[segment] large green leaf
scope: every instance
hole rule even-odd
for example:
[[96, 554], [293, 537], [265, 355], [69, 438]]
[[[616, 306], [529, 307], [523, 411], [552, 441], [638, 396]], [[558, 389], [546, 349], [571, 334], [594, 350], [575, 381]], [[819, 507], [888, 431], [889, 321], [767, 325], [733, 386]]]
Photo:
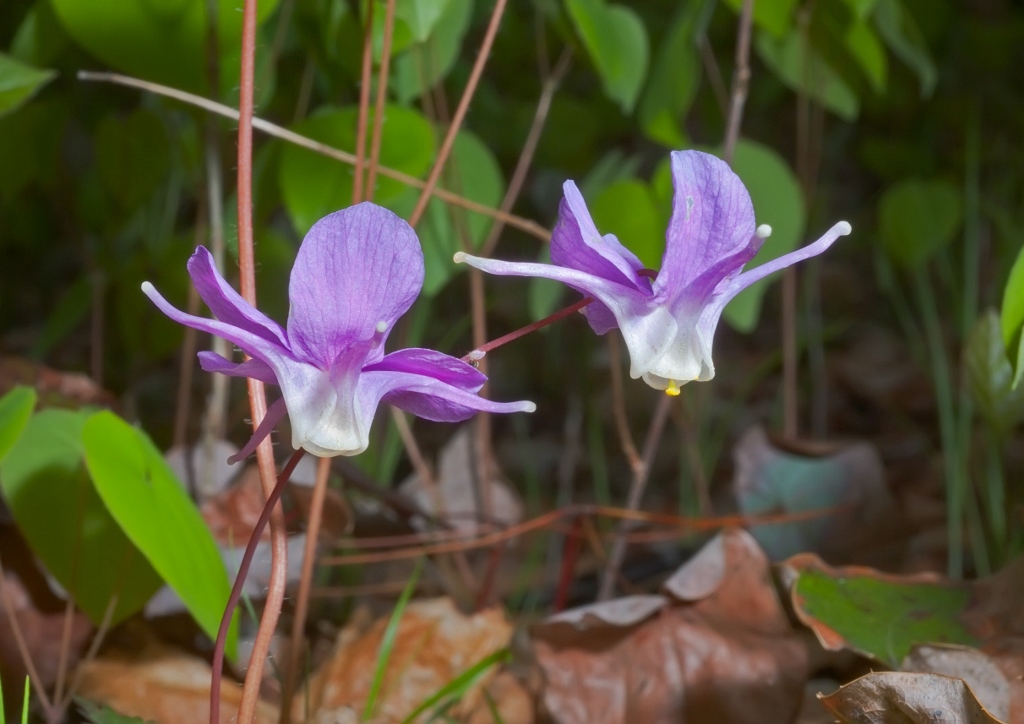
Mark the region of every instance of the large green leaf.
[[846, 48], [857, 61], [876, 93], [884, 93], [887, 84], [888, 72], [888, 62], [884, 47], [872, 27], [867, 22], [856, 22], [847, 30], [844, 39]]
[[602, 234], [614, 234], [620, 242], [635, 253], [647, 268], [656, 269], [660, 267], [665, 244], [665, 226], [662, 221], [653, 195], [647, 183], [634, 179], [623, 179], [606, 186], [589, 205], [595, 224]]
[[21, 436], [0, 465], [0, 485], [19, 528], [34, 552], [85, 613], [97, 624], [102, 620], [112, 598], [116, 595], [117, 601], [112, 620], [115, 624], [139, 611], [160, 585], [160, 578], [110, 515], [94, 488], [84, 462], [82, 433], [90, 412], [49, 409], [38, 413], [30, 419]]
[[1024, 327], [1024, 247], [1022, 247], [1012, 267], [1003, 295], [1000, 319], [1000, 323], [1003, 340], [1011, 363], [1015, 371], [1013, 385], [1016, 389], [1024, 373], [1024, 367], [1021, 363], [1021, 348], [1024, 344], [1024, 335], [1022, 331]]
[[[454, 274], [466, 267], [454, 264], [452, 258], [455, 252], [463, 249], [463, 236], [467, 237], [474, 249], [483, 243], [493, 224], [490, 217], [447, 204], [436, 198], [432, 198], [424, 215], [416, 228], [424, 252], [425, 274], [423, 293], [429, 296], [436, 294]], [[504, 194], [505, 185], [499, 164], [485, 144], [469, 131], [461, 130], [458, 134], [439, 185], [466, 198], [491, 207], [498, 207]], [[409, 217], [420, 193], [418, 189], [409, 189], [387, 206], [403, 217]]]
[[423, 42], [428, 38], [443, 16], [452, 0], [396, 0], [396, 17], [404, 21], [410, 29], [414, 42]]
[[964, 359], [970, 391], [980, 413], [997, 434], [1004, 435], [1016, 424], [1024, 419], [1024, 386], [1013, 387], [1013, 369], [1008, 361], [1001, 331], [999, 316], [991, 310], [979, 317], [967, 341]]
[[20, 61], [6, 54], [0, 53], [0, 117], [18, 108], [42, 87], [56, 76], [56, 71], [36, 68]]
[[891, 51], [918, 75], [922, 97], [930, 96], [938, 83], [938, 71], [931, 57], [926, 43], [913, 18], [899, 0], [878, 0], [872, 17], [879, 34]]
[[448, 0], [441, 16], [430, 35], [423, 42], [412, 46], [394, 60], [394, 75], [391, 85], [400, 104], [405, 105], [409, 104], [448, 75], [456, 61], [472, 15], [472, 0]]
[[657, 56], [638, 108], [639, 121], [644, 132], [648, 137], [671, 148], [682, 148], [687, 145], [682, 129], [682, 121], [692, 103], [700, 82], [700, 66], [696, 43], [696, 27], [699, 16], [703, 13], [707, 2], [691, 2], [680, 5], [658, 50]]
[[776, 38], [765, 32], [757, 32], [756, 47], [759, 56], [778, 78], [794, 91], [799, 92], [802, 88], [816, 101], [824, 107], [847, 121], [854, 121], [859, 113], [859, 101], [855, 93], [839, 74], [835, 72], [812, 47], [802, 48], [802, 40], [795, 28], [782, 38]]
[[[207, 0], [51, 0], [53, 7], [68, 33], [78, 44], [115, 69], [153, 81], [200, 92], [208, 90], [206, 67], [207, 19]], [[225, 76], [237, 79], [242, 17], [239, 0], [216, 0], [218, 46], [223, 66], [229, 66], [228, 60], [235, 57], [234, 68], [225, 67]], [[258, 3], [258, 19], [263, 22], [274, 10], [280, 0], [264, 0]], [[221, 83], [225, 90], [233, 86]]]
[[32, 65], [52, 65], [67, 45], [68, 38], [54, 12], [50, 0], [37, 0], [20, 24], [11, 43], [10, 52], [12, 56], [25, 63]]
[[[746, 268], [750, 269], [775, 259], [793, 250], [801, 240], [805, 226], [805, 208], [798, 181], [786, 161], [774, 150], [757, 142], [741, 139], [737, 145], [733, 161], [733, 169], [745, 184], [751, 196], [758, 225], [766, 223], [772, 227], [772, 233]], [[731, 326], [740, 331], [750, 332], [758, 321], [763, 296], [768, 287], [779, 275], [758, 281], [738, 294], [725, 308], [724, 317]]]
[[[177, 594], [201, 627], [211, 638], [215, 637], [227, 602], [230, 586], [225, 568], [213, 538], [198, 510], [147, 435], [107, 410], [89, 417], [82, 432], [86, 463], [103, 503], [128, 537]], [[228, 655], [234, 656], [237, 634], [234, 624], [228, 636]]]
[[132, 209], [148, 198], [163, 178], [169, 166], [168, 138], [160, 118], [148, 110], [137, 108], [124, 118], [113, 115], [106, 116], [100, 123], [96, 131], [95, 146], [96, 160], [100, 178], [109, 194], [125, 209]]
[[[798, 0], [764, 0], [754, 3], [754, 14], [753, 19], [756, 25], [776, 36], [780, 37], [785, 35], [793, 25], [793, 12]], [[726, 0], [726, 4], [738, 13], [742, 10], [743, 0]]]
[[30, 387], [16, 386], [0, 398], [0, 462], [5, 457], [20, 437], [28, 423], [36, 403], [37, 397], [35, 390]]
[[949, 243], [960, 225], [962, 217], [961, 197], [957, 189], [950, 184], [942, 181], [908, 180], [892, 187], [885, 192], [879, 204], [879, 230], [884, 248], [895, 263], [906, 268], [912, 268], [923, 264], [937, 251]]
[[625, 113], [631, 112], [638, 98], [647, 70], [649, 50], [646, 29], [635, 11], [624, 5], [609, 4], [602, 0], [565, 0], [569, 16], [602, 80], [605, 92], [611, 98], [619, 103]]
[[[283, 150], [278, 177], [287, 210], [296, 229], [303, 234], [318, 220], [327, 214], [352, 205], [353, 167], [293, 145], [288, 145]], [[435, 133], [429, 122], [416, 110], [387, 105], [383, 123], [380, 164], [413, 176], [423, 176], [429, 168], [435, 149]], [[355, 152], [358, 107], [339, 108], [323, 107], [295, 128], [297, 132], [334, 147], [350, 152]], [[402, 194], [406, 187], [401, 183], [378, 175], [374, 201], [386, 205]], [[371, 110], [369, 121], [371, 129], [374, 115]]]

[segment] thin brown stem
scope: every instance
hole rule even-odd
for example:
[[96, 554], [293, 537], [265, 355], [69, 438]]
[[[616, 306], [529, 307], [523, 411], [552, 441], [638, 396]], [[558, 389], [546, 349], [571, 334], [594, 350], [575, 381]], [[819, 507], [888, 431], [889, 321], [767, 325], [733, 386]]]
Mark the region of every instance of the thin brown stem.
[[587, 297], [578, 302], [563, 309], [539, 321], [532, 323], [478, 347], [463, 357], [463, 361], [472, 363], [483, 359], [486, 354], [492, 350], [551, 324], [576, 312], [593, 302], [593, 298]]
[[356, 153], [353, 183], [353, 205], [363, 200], [363, 178], [366, 149], [366, 143], [373, 61], [373, 23], [375, 2], [370, 2], [366, 4], [367, 12], [364, 31], [361, 67], [361, 78], [356, 140]]
[[90, 374], [93, 380], [98, 386], [102, 387], [104, 371], [104, 328], [105, 306], [105, 281], [103, 273], [97, 269], [92, 275], [92, 289], [90, 335]]
[[374, 115], [370, 157], [364, 194], [365, 200], [372, 200], [375, 194], [376, 177], [378, 170], [380, 151], [382, 143], [382, 128], [384, 120], [389, 68], [395, 18], [396, 0], [387, 0], [382, 53], [378, 75], [377, 92]]
[[[626, 509], [630, 511], [639, 510], [648, 479], [651, 466], [674, 398], [662, 394], [657, 405], [645, 440], [641, 465], [632, 477]], [[612, 544], [607, 563], [602, 576], [598, 597], [599, 601], [609, 600], [614, 593], [615, 585], [625, 554], [627, 543], [625, 537], [632, 526], [628, 520], [620, 524], [617, 535]]]
[[99, 627], [94, 635], [88, 651], [75, 669], [71, 682], [63, 699], [57, 703], [57, 719], [61, 720], [65, 712], [72, 702], [78, 686], [85, 663], [94, 660], [109, 630], [115, 609], [120, 596], [115, 593], [108, 602]]
[[15, 640], [15, 643], [24, 664], [33, 688], [44, 710], [44, 715], [48, 722], [55, 722], [55, 710], [51, 701], [47, 695], [41, 678], [32, 658], [15, 613], [13, 603], [10, 597], [2, 564], [0, 564], [0, 597], [8, 618], [8, 622]]
[[[179, 378], [176, 398], [173, 443], [175, 447], [184, 446], [187, 442], [192, 396], [192, 384], [196, 350], [198, 343], [198, 333], [193, 327], [186, 327], [179, 362]], [[206, 235], [205, 205], [201, 200], [196, 219], [196, 226], [194, 236], [194, 246], [203, 245]], [[189, 295], [187, 303], [187, 313], [193, 316], [198, 314], [200, 302], [198, 292], [193, 285], [189, 285]]]
[[[238, 238], [241, 295], [251, 305], [256, 306], [256, 293], [252, 211], [252, 138], [254, 107], [254, 78], [257, 17], [257, 0], [245, 0], [242, 27], [237, 168]], [[270, 519], [271, 543], [271, 570], [267, 597], [244, 682], [238, 718], [239, 724], [248, 724], [253, 721], [264, 666], [283, 601], [286, 583], [287, 549], [282, 510], [274, 504], [274, 493], [279, 486], [276, 479], [272, 444], [268, 435], [257, 448], [257, 459], [264, 495], [268, 498], [267, 514]], [[248, 387], [251, 416], [254, 431], [266, 416], [267, 408], [264, 384], [249, 378]], [[211, 689], [211, 724], [215, 724], [214, 715], [219, 715], [219, 701], [214, 700]], [[215, 668], [214, 675], [222, 673]]]
[[68, 657], [70, 652], [72, 627], [75, 609], [74, 602], [70, 596], [66, 602], [58, 660], [57, 678], [54, 690], [54, 702], [60, 702], [63, 698], [65, 681], [67, 674]]
[[625, 405], [622, 369], [622, 357], [620, 343], [617, 335], [613, 333], [607, 336], [612, 387], [612, 394], [613, 414], [620, 443], [634, 476], [638, 474], [642, 468], [643, 463], [630, 431]]
[[[500, 210], [506, 213], [510, 212], [523, 187], [546, 122], [553, 98], [571, 65], [572, 51], [567, 47], [563, 51], [550, 75], [544, 82], [541, 94], [527, 136], [500, 207]], [[480, 256], [490, 257], [505, 227], [505, 223], [500, 220], [494, 223], [480, 251]]]
[[[239, 119], [238, 110], [191, 93], [131, 77], [108, 72], [78, 71], [79, 80], [106, 82], [136, 88], [174, 99], [235, 121]], [[431, 190], [432, 195], [449, 204], [455, 205], [485, 216], [496, 219], [544, 241], [550, 241], [550, 231], [534, 221], [498, 210], [436, 187]], [[253, 128], [272, 136], [350, 165], [356, 164], [356, 155], [319, 142], [262, 119], [253, 117], [251, 123]], [[421, 189], [426, 188], [426, 183], [418, 178], [384, 166], [379, 166], [376, 173], [411, 187]]]
[[[310, 591], [324, 504], [331, 467], [330, 458], [320, 458], [318, 462], [306, 531], [306, 537], [294, 618], [293, 617], [289, 654], [285, 670], [285, 680], [281, 699], [283, 703], [280, 714], [281, 724], [289, 724], [291, 711], [290, 703], [295, 689], [300, 663], [305, 646], [305, 629], [310, 597]], [[312, 712], [306, 712], [304, 718], [309, 716]]]
[[409, 219], [410, 226], [416, 226], [424, 212], [454, 144], [455, 139], [464, 119], [492, 47], [506, 4], [506, 0], [497, 0], [482, 43], [469, 78], [436, 159], [414, 209]]
[[723, 159], [731, 165], [739, 135], [745, 103], [748, 92], [750, 75], [749, 56], [753, 16], [754, 0], [743, 0], [739, 24], [731, 98], [728, 120], [724, 144]]
[[698, 42], [698, 50], [707, 76], [723, 116], [727, 117], [729, 106], [728, 91], [726, 87], [720, 67], [708, 40], [706, 34], [702, 34]]

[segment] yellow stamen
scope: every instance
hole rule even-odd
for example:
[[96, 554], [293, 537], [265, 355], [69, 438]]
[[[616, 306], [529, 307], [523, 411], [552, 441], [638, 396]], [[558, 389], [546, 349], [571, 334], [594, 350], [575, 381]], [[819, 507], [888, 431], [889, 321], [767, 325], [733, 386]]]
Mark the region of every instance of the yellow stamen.
[[680, 388], [675, 380], [670, 379], [667, 387], [664, 392], [671, 397], [679, 396], [681, 391]]

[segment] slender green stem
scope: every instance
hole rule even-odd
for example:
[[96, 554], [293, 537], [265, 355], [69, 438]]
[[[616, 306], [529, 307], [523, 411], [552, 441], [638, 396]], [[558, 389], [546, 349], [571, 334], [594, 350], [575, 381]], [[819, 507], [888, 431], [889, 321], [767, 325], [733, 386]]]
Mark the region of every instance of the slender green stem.
[[965, 483], [959, 461], [959, 449], [957, 437], [957, 421], [949, 362], [942, 335], [941, 322], [933, 288], [927, 270], [922, 267], [913, 271], [913, 281], [924, 323], [924, 330], [932, 371], [938, 409], [945, 478], [947, 514], [948, 558], [948, 572], [951, 578], [961, 578], [964, 571], [963, 549], [964, 535]]

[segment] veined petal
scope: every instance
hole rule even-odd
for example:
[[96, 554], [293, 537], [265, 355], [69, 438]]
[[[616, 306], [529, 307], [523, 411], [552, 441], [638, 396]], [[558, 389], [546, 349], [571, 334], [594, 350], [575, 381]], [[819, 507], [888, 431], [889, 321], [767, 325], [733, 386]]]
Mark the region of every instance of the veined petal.
[[325, 370], [340, 356], [358, 345], [364, 345], [364, 353], [374, 360], [383, 355], [383, 344], [394, 323], [411, 306], [422, 287], [424, 272], [423, 254], [415, 233], [408, 223], [387, 209], [370, 203], [362, 203], [326, 216], [311, 227], [300, 248], [291, 275], [289, 293], [291, 305], [287, 327], [289, 343]]
[[363, 405], [376, 407], [381, 402], [391, 404], [422, 418], [440, 422], [455, 422], [464, 420], [481, 411], [496, 413], [534, 412], [537, 405], [528, 401], [501, 403], [485, 399], [470, 391], [447, 383], [434, 377], [397, 371], [365, 371], [360, 379], [360, 399]]
[[186, 265], [198, 293], [218, 320], [262, 337], [282, 347], [287, 347], [285, 331], [281, 326], [248, 303], [226, 282], [217, 270], [212, 255], [205, 247], [198, 246]]
[[731, 269], [718, 268], [717, 273], [722, 275], [716, 284], [734, 275], [757, 251], [748, 247], [755, 234], [754, 212], [750, 196], [740, 179], [725, 162], [712, 155], [696, 151], [671, 152], [671, 164], [674, 186], [673, 211], [667, 232], [666, 247], [661, 269], [654, 284], [655, 293], [674, 304], [674, 297], [722, 260], [731, 257], [738, 263]]
[[234, 377], [253, 378], [269, 384], [277, 385], [277, 378], [272, 368], [260, 359], [252, 358], [240, 363], [235, 363], [212, 351], [202, 351], [197, 354], [202, 369], [207, 372], [221, 374]]
[[574, 269], [644, 291], [650, 290], [650, 280], [637, 274], [644, 266], [635, 255], [621, 244], [614, 235], [601, 235], [593, 221], [580, 191], [571, 179], [563, 184], [564, 196], [560, 204], [558, 220], [552, 232], [550, 252], [552, 263], [560, 266]]
[[452, 386], [474, 393], [478, 392], [487, 380], [486, 376], [471, 365], [457, 358], [432, 350], [416, 348], [407, 348], [386, 355], [380, 361], [362, 368], [364, 373], [376, 371], [401, 372], [420, 375], [433, 378]]
[[257, 334], [221, 321], [190, 315], [178, 310], [167, 302], [149, 282], [144, 282], [141, 287], [144, 294], [150, 298], [160, 311], [177, 323], [220, 337], [241, 348], [246, 354], [267, 364], [280, 379], [282, 367], [294, 362], [294, 357], [289, 350]]

